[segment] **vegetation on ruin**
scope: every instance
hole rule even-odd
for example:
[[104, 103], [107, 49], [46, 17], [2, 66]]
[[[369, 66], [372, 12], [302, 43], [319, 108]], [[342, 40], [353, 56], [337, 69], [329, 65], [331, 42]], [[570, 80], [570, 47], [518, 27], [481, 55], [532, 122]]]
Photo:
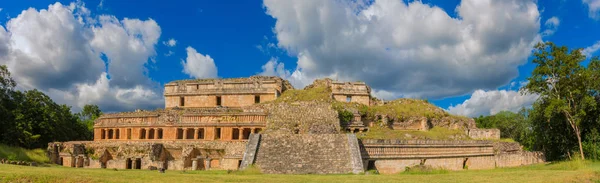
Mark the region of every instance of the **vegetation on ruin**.
[[0, 159], [3, 159], [15, 161], [25, 161], [29, 162], [48, 163], [49, 161], [48, 157], [46, 155], [46, 151], [43, 149], [34, 149], [32, 150], [26, 149], [19, 147], [15, 147], [9, 146], [2, 144], [0, 144]]
[[393, 130], [385, 126], [376, 125], [369, 128], [369, 131], [365, 133], [361, 133], [357, 134], [357, 137], [363, 139], [401, 139], [405, 140], [416, 139], [446, 140], [460, 140], [469, 139], [469, 137], [465, 134], [463, 130], [457, 129], [451, 129], [440, 127], [435, 127], [427, 131], [409, 130]]
[[440, 108], [429, 103], [423, 100], [415, 99], [411, 99], [403, 98], [390, 101], [383, 105], [379, 106], [372, 106], [370, 113], [384, 114], [401, 120], [408, 117], [416, 117], [439, 118], [449, 116], [449, 114]]
[[359, 183], [370, 182], [429, 182], [433, 183], [458, 182], [536, 182], [544, 183], [581, 182], [600, 182], [600, 162], [569, 161], [549, 164], [542, 164], [513, 168], [501, 168], [489, 170], [449, 171], [442, 170], [430, 171], [415, 171], [390, 175], [376, 174], [372, 172], [368, 174], [358, 175], [345, 174], [341, 175], [292, 175], [270, 174], [254, 174], [231, 171], [188, 171], [173, 171], [167, 170], [164, 174], [157, 171], [143, 170], [86, 169], [55, 166], [47, 167], [35, 167], [0, 164], [0, 182], [274, 182], [278, 183], [285, 182], [355, 182]]
[[277, 102], [282, 102], [289, 103], [303, 101], [316, 101], [329, 102], [333, 102], [333, 99], [331, 99], [331, 90], [328, 88], [324, 86], [318, 86], [320, 87], [309, 88], [302, 90], [298, 90], [294, 89], [290, 90], [287, 90], [281, 94], [281, 96], [277, 98], [274, 102], [279, 103]]
[[[428, 119], [439, 119], [445, 117], [452, 118], [458, 120], [469, 120], [469, 118], [460, 116], [455, 116], [432, 104], [425, 100], [413, 99], [399, 99], [390, 101], [383, 105], [379, 105], [369, 106], [357, 103], [340, 102], [331, 98], [331, 91], [326, 85], [324, 80], [317, 80], [313, 83], [302, 90], [288, 90], [273, 102], [276, 103], [290, 103], [308, 101], [314, 101], [328, 103], [338, 112], [338, 116], [342, 125], [349, 122], [354, 118], [354, 113], [360, 114], [365, 121], [375, 121], [375, 115], [386, 115], [395, 120], [405, 120], [412, 117], [424, 117]], [[468, 139], [463, 130], [453, 130], [439, 127], [435, 127], [428, 131], [417, 131], [415, 130], [401, 131], [389, 129], [386, 124], [381, 124], [381, 121], [376, 121], [377, 125], [371, 128], [368, 132], [358, 135], [359, 138], [376, 139], [437, 139], [442, 140], [457, 139]]]

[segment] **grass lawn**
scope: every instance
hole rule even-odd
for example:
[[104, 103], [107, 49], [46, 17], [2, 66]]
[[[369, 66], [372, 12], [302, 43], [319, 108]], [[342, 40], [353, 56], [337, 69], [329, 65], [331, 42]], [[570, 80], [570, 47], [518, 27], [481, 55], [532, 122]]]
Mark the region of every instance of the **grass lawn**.
[[564, 162], [550, 165], [536, 165], [524, 167], [474, 171], [474, 170], [452, 172], [442, 171], [437, 171], [433, 173], [417, 172], [388, 175], [278, 175], [260, 174], [248, 172], [236, 172], [229, 174], [225, 171], [168, 171], [164, 174], [148, 170], [120, 170], [116, 171], [111, 169], [81, 169], [54, 166], [48, 167], [34, 167], [0, 164], [0, 182], [173, 182], [275, 182], [279, 183], [298, 182], [425, 182], [429, 183], [442, 182], [538, 182], [542, 183], [561, 182], [600, 182], [600, 162], [583, 164], [583, 163]]
[[47, 163], [50, 161], [49, 160], [44, 149], [35, 149], [31, 150], [18, 147], [13, 147], [2, 144], [0, 144], [0, 158], [11, 160], [25, 161], [29, 161], [29, 162], [33, 161], [41, 163]]

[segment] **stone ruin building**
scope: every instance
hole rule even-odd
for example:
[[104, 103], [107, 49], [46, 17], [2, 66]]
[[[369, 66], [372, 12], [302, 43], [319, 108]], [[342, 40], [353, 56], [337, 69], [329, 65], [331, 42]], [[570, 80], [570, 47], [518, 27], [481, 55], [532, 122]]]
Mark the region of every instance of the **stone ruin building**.
[[[545, 157], [541, 153], [523, 151], [519, 143], [500, 143], [489, 140], [404, 140], [358, 139], [355, 133], [368, 131], [367, 122], [363, 122], [360, 115], [355, 114], [352, 122], [344, 126], [340, 125], [338, 114], [330, 105], [311, 101], [288, 103], [273, 102], [286, 91], [294, 89], [288, 81], [277, 77], [253, 76], [248, 78], [181, 80], [165, 84], [165, 109], [151, 111], [139, 110], [132, 112], [104, 114], [95, 121], [93, 141], [54, 142], [48, 145], [48, 155], [53, 163], [69, 167], [88, 168], [198, 170], [238, 170], [255, 164], [263, 173], [323, 174], [360, 173], [374, 168], [382, 173], [394, 173], [404, 171], [406, 167], [422, 165], [452, 170], [473, 169], [484, 169], [517, 166], [543, 162]], [[363, 82], [340, 82], [327, 80], [326, 85], [331, 91], [331, 98], [338, 101], [362, 104], [367, 106], [376, 105], [370, 96], [370, 88]], [[464, 129], [466, 134], [473, 139], [500, 139], [500, 132], [496, 129], [476, 129], [473, 121], [469, 127]], [[390, 128], [396, 130], [412, 130], [414, 125], [390, 124]]]

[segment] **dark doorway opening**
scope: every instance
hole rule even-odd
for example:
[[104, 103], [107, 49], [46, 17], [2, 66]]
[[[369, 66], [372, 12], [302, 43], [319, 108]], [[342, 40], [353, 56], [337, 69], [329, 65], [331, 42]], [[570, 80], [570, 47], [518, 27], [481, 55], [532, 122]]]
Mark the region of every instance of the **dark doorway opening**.
[[232, 140], [238, 140], [239, 138], [240, 130], [237, 128], [233, 128], [232, 136]]
[[141, 159], [140, 158], [136, 158], [135, 163], [135, 169], [141, 169]]
[[126, 161], [126, 169], [132, 169], [132, 160], [129, 158], [127, 158]]
[[367, 169], [368, 170], [376, 170], [375, 164], [375, 160], [368, 160]]

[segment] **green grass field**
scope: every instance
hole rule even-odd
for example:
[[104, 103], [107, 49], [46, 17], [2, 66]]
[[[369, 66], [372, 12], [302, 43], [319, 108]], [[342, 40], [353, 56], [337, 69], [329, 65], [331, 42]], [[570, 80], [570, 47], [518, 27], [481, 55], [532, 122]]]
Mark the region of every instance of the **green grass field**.
[[388, 175], [277, 175], [261, 174], [250, 172], [239, 172], [227, 173], [227, 171], [168, 171], [163, 174], [156, 171], [144, 170], [123, 170], [101, 169], [81, 169], [55, 166], [45, 167], [34, 167], [0, 164], [0, 182], [173, 182], [275, 182], [279, 183], [300, 182], [425, 182], [429, 183], [444, 182], [538, 182], [542, 183], [563, 182], [600, 182], [600, 163], [590, 163], [565, 162], [549, 165], [536, 165], [524, 167], [476, 171], [472, 170], [451, 172], [452, 171], [416, 172]]
[[0, 158], [11, 160], [25, 161], [32, 162], [32, 161], [40, 163], [45, 163], [49, 162], [45, 150], [41, 149], [35, 149], [31, 150], [18, 147], [13, 147], [2, 144], [0, 144]]

